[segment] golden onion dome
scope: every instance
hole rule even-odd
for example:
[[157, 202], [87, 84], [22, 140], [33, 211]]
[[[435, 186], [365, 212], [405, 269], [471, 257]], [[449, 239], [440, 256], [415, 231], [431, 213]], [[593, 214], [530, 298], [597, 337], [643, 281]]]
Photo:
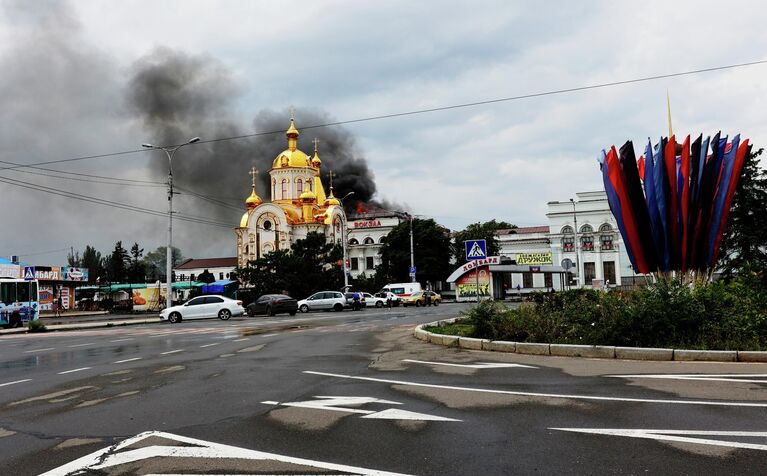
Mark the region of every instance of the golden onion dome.
[[240, 223], [240, 227], [243, 228], [247, 228], [250, 215], [252, 211], [253, 210], [248, 210], [250, 211], [245, 212], [242, 217]]
[[253, 187], [252, 192], [245, 202], [247, 207], [250, 208], [254, 208], [263, 203], [263, 200], [256, 194], [255, 187]]
[[303, 152], [297, 149], [293, 150], [287, 149], [281, 153], [273, 160], [273, 168], [296, 167], [309, 167], [311, 163], [310, 158]]
[[336, 206], [340, 206], [340, 201], [334, 196], [333, 191], [333, 187], [331, 187], [330, 190], [330, 194], [326, 200], [324, 201], [324, 205], [326, 206], [330, 206], [334, 205]]
[[320, 168], [321, 165], [321, 161], [319, 157], [318, 152], [317, 153], [316, 149], [313, 157], [311, 161], [313, 167], [318, 168]]
[[291, 118], [290, 126], [288, 130], [287, 129], [286, 134], [289, 138], [292, 135], [298, 136], [299, 132], [295, 126], [294, 120], [295, 119]]

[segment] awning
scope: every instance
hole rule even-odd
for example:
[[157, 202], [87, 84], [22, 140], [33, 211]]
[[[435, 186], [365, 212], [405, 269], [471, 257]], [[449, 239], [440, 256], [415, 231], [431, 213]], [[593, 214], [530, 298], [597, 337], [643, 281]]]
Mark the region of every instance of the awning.
[[234, 280], [219, 280], [206, 285], [202, 286], [201, 292], [204, 294], [211, 293], [223, 293], [225, 290], [225, 286], [238, 282]]
[[173, 282], [171, 286], [173, 290], [174, 289], [190, 289], [203, 286], [206, 284], [202, 282], [186, 281], [182, 281], [180, 282]]

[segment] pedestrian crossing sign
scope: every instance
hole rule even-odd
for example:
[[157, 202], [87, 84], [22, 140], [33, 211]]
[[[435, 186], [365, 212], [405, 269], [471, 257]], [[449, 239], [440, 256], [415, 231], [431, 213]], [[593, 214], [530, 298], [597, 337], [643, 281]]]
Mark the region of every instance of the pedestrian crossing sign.
[[33, 266], [25, 266], [24, 269], [24, 280], [34, 280], [35, 278], [35, 267]]
[[487, 258], [486, 240], [482, 239], [477, 240], [469, 240], [465, 241], [466, 257], [467, 261], [482, 259]]

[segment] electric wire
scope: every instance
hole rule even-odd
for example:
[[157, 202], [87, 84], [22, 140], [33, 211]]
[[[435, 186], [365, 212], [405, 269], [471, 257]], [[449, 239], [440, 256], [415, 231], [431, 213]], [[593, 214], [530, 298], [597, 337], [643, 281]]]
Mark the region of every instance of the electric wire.
[[[325, 123], [302, 126], [302, 130], [321, 128], [409, 116], [507, 102], [540, 97], [571, 93], [610, 87], [658, 80], [758, 65], [767, 64], [767, 60], [753, 61], [692, 70], [662, 74], [630, 79], [539, 92], [443, 106], [366, 117]], [[147, 152], [147, 148], [143, 148], [117, 152], [60, 159], [29, 164], [21, 164], [0, 168], [0, 171], [5, 170], [86, 160], [92, 159], [113, 157], [132, 154], [140, 152]], [[250, 138], [285, 132], [281, 130], [266, 131], [199, 141], [190, 146]]]

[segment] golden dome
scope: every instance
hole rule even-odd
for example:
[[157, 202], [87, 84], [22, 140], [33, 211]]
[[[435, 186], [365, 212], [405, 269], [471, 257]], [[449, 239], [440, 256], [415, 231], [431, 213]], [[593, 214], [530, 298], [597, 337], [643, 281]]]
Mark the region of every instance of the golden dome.
[[273, 168], [294, 167], [309, 167], [311, 162], [308, 156], [298, 149], [293, 150], [287, 149], [281, 153], [273, 160]]
[[340, 202], [333, 194], [333, 190], [332, 186], [330, 190], [330, 194], [328, 197], [324, 202], [325, 207], [326, 206], [330, 206], [334, 205], [336, 206], [340, 206]]
[[305, 201], [312, 201], [316, 200], [317, 196], [316, 197], [315, 193], [308, 189], [302, 193], [299, 198], [300, 200]]
[[254, 208], [263, 203], [263, 200], [256, 194], [255, 187], [253, 187], [252, 192], [245, 202], [247, 207], [250, 208]]
[[289, 137], [294, 134], [297, 137], [299, 134], [299, 132], [295, 126], [294, 120], [295, 119], [291, 118], [290, 126], [288, 130], [286, 131], [286, 135]]
[[241, 219], [240, 223], [240, 227], [243, 228], [247, 228], [250, 215], [252, 211], [253, 210], [248, 210], [250, 211], [245, 212]]
[[313, 167], [318, 168], [320, 168], [321, 164], [321, 161], [316, 150], [315, 151], [314, 155], [311, 161]]

